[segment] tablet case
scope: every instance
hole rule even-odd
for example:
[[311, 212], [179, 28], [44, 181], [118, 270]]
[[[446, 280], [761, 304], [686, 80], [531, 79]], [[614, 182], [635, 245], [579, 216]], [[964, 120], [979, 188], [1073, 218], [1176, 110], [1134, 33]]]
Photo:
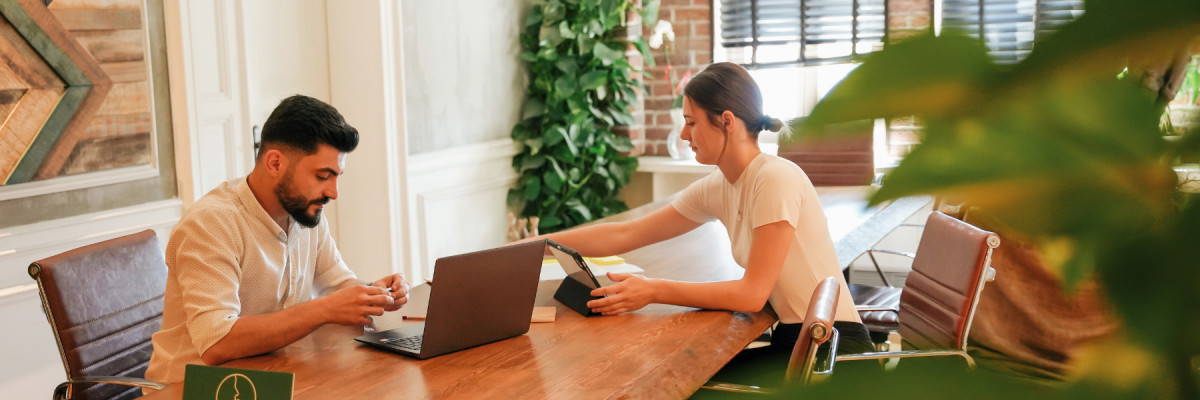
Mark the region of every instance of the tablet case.
[[554, 296], [555, 299], [577, 312], [586, 317], [602, 315], [601, 314], [592, 312], [590, 308], [587, 306], [587, 302], [602, 298], [589, 295], [593, 289], [568, 276], [564, 278]]

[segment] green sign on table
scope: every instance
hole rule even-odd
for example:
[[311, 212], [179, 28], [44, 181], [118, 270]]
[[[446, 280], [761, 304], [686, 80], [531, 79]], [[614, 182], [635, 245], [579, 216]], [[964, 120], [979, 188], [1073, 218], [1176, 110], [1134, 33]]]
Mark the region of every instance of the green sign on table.
[[291, 400], [295, 374], [188, 364], [185, 371], [183, 400]]

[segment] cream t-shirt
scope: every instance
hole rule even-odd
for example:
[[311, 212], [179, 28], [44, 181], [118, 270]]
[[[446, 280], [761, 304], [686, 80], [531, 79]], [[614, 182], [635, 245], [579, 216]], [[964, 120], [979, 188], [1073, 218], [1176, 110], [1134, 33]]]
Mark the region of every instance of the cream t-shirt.
[[343, 261], [323, 216], [315, 228], [304, 228], [289, 218], [289, 230], [283, 230], [257, 201], [243, 177], [222, 184], [198, 200], [184, 215], [172, 232], [166, 250], [168, 273], [161, 330], [152, 336], [153, 351], [145, 377], [158, 383], [182, 382], [186, 364], [204, 364], [200, 356], [228, 333], [239, 317], [272, 313], [312, 299], [322, 292], [355, 277]]
[[689, 186], [673, 201], [672, 206], [685, 217], [700, 223], [720, 220], [725, 226], [731, 241], [734, 260], [745, 269], [748, 263], [755, 227], [786, 220], [795, 230], [795, 238], [792, 242], [775, 287], [769, 297], [769, 302], [783, 323], [803, 323], [809, 302], [818, 283], [827, 277], [836, 277], [842, 287], [835, 319], [841, 321], [861, 322], [840, 269], [825, 216], [815, 189], [806, 174], [795, 164], [779, 157], [760, 153], [742, 173], [735, 183], [730, 184], [719, 169]]

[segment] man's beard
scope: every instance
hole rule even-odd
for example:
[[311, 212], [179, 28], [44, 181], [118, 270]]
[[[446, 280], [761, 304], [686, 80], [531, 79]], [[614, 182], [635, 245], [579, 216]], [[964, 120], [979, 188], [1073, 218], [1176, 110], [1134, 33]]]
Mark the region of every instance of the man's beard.
[[310, 200], [306, 198], [296, 190], [293, 185], [293, 171], [288, 171], [276, 186], [274, 192], [284, 209], [296, 222], [305, 227], [310, 228], [316, 227], [319, 223], [323, 209], [318, 208], [312, 216], [308, 215], [307, 210], [311, 205], [328, 203], [331, 199], [323, 196], [315, 200]]

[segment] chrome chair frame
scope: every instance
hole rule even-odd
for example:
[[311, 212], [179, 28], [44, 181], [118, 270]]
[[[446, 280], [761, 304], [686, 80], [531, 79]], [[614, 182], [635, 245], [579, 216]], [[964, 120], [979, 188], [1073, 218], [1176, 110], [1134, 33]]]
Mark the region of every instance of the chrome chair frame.
[[[881, 249], [871, 248], [864, 253], [867, 254], [883, 284], [888, 287], [896, 287], [890, 283], [886, 277], [874, 255], [874, 253], [882, 253], [903, 256], [911, 259], [915, 259], [915, 253], [886, 249]], [[925, 224], [903, 223], [896, 227], [918, 227], [923, 228]], [[850, 269], [852, 274], [853, 269]]]
[[[971, 304], [962, 336], [957, 344], [958, 349], [946, 349], [914, 350], [890, 352], [876, 352], [836, 356], [837, 360], [847, 361], [862, 360], [880, 360], [919, 357], [942, 356], [959, 356], [964, 358], [972, 370], [976, 367], [976, 362], [968, 353], [968, 339], [970, 330], [976, 311], [982, 290], [987, 282], [995, 281], [996, 270], [990, 266], [993, 252], [1000, 244], [1000, 237], [995, 234], [989, 234], [986, 240], [988, 248], [985, 253], [984, 270], [976, 284]], [[866, 305], [855, 307], [858, 312], [874, 311], [891, 312], [899, 314], [899, 309]]]

